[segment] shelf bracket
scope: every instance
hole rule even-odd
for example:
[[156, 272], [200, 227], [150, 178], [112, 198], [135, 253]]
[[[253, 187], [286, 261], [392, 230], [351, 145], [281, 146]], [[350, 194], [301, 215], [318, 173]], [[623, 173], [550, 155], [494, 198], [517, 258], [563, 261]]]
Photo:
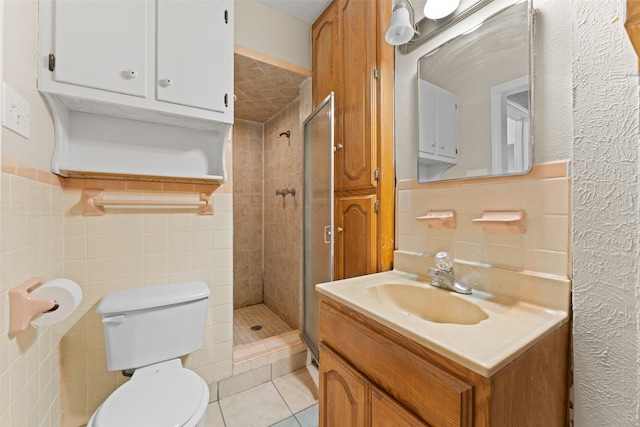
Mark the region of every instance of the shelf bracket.
[[452, 211], [429, 211], [425, 216], [417, 217], [416, 220], [420, 222], [426, 222], [429, 228], [438, 229], [456, 229], [456, 216], [455, 211], [451, 210]]
[[484, 211], [481, 218], [472, 219], [473, 224], [481, 225], [483, 232], [493, 234], [524, 234], [525, 230], [525, 213], [522, 211]]

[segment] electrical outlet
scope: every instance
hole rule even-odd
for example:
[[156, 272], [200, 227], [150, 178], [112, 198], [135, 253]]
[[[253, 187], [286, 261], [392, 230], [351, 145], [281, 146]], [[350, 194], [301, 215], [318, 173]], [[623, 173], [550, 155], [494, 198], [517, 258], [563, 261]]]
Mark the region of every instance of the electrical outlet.
[[18, 93], [15, 89], [5, 82], [3, 84], [3, 106], [2, 122], [3, 126], [28, 139], [30, 134], [30, 105], [28, 101]]

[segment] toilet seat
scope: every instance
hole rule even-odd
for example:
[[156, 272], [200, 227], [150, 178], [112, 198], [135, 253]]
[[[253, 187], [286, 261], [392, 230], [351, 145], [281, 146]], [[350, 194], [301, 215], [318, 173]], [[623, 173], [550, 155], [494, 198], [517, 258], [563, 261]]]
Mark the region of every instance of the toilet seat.
[[170, 361], [148, 366], [137, 370], [129, 382], [125, 383], [112, 393], [95, 413], [89, 425], [93, 427], [165, 427], [189, 427], [196, 426], [206, 411], [209, 396], [208, 387], [204, 380], [192, 371], [182, 367], [179, 358]]

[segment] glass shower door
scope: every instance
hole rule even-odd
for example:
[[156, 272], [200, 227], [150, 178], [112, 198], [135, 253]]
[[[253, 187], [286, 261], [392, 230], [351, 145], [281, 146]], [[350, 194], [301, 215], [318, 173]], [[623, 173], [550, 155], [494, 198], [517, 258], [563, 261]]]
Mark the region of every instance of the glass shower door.
[[333, 157], [334, 109], [333, 92], [311, 113], [304, 123], [304, 234], [303, 322], [301, 337], [311, 352], [314, 360], [318, 362], [318, 300], [314, 285], [333, 280], [334, 221], [333, 210], [334, 170]]

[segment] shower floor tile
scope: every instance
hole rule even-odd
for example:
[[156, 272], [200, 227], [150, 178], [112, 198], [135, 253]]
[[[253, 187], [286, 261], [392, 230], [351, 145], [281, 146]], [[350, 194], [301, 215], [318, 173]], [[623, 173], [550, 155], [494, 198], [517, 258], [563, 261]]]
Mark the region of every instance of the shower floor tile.
[[234, 326], [234, 346], [247, 344], [284, 333], [292, 331], [294, 329], [272, 311], [264, 304], [257, 304], [250, 306], [244, 307], [234, 310], [234, 318], [233, 322]]

